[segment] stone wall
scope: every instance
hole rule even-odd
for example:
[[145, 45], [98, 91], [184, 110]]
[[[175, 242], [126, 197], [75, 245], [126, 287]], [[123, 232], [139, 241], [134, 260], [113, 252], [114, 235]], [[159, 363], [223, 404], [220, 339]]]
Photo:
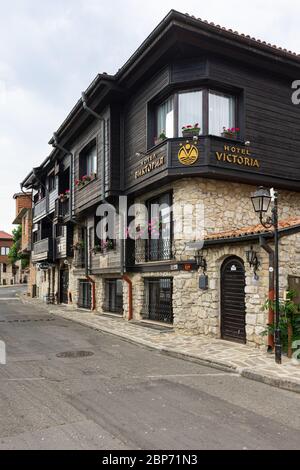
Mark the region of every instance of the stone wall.
[[[144, 300], [144, 287], [143, 278], [153, 276], [157, 277], [166, 276], [173, 276], [173, 301], [174, 325], [181, 333], [201, 334], [220, 338], [220, 305], [221, 283], [220, 274], [223, 261], [230, 256], [237, 256], [243, 260], [245, 268], [246, 280], [245, 296], [246, 308], [246, 326], [247, 342], [253, 345], [260, 346], [266, 343], [266, 338], [261, 335], [266, 330], [267, 318], [267, 313], [262, 307], [268, 298], [269, 280], [269, 255], [257, 244], [241, 243], [212, 247], [203, 251], [208, 264], [209, 290], [201, 291], [198, 285], [200, 273], [174, 272], [135, 274], [131, 276], [133, 283], [133, 301], [134, 319], [140, 319]], [[174, 220], [178, 219], [185, 205], [193, 204], [195, 208], [200, 201], [203, 205], [203, 235], [258, 224], [257, 215], [254, 213], [250, 197], [256, 188], [248, 185], [198, 178], [190, 178], [177, 181], [173, 184], [136, 198], [135, 202], [142, 203], [156, 195], [169, 190], [173, 190], [173, 201], [175, 205]], [[281, 296], [288, 285], [288, 275], [300, 275], [300, 235], [293, 235], [280, 239], [280, 276]], [[300, 194], [294, 192], [280, 191], [279, 208], [279, 218], [283, 219], [293, 216], [300, 216]], [[246, 261], [246, 251], [250, 249], [253, 244], [261, 263], [259, 273], [259, 280], [255, 280], [253, 272]], [[176, 260], [192, 259], [195, 250], [186, 249], [186, 240], [176, 239], [175, 244]], [[184, 226], [189, 230], [195, 222], [195, 210], [184, 222]], [[135, 224], [145, 223], [145, 218], [141, 208], [137, 210]], [[126, 315], [128, 315], [127, 287], [124, 291], [124, 302]]]

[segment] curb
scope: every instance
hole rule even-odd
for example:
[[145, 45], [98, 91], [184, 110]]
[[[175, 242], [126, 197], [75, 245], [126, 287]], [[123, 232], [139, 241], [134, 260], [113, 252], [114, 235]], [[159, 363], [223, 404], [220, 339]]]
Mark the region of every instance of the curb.
[[278, 388], [285, 390], [294, 392], [296, 393], [300, 393], [300, 383], [296, 383], [290, 380], [273, 377], [266, 375], [262, 374], [258, 372], [247, 369], [241, 371], [240, 375], [245, 378]]
[[[102, 332], [123, 339], [123, 340], [132, 344], [139, 345], [153, 351], [156, 351], [167, 356], [188, 361], [229, 373], [238, 375], [246, 379], [266, 384], [267, 385], [292, 392], [300, 394], [300, 383], [294, 382], [288, 379], [282, 379], [277, 377], [273, 377], [248, 368], [243, 368], [213, 359], [209, 359], [182, 352], [153, 344], [141, 339], [130, 336], [121, 332], [115, 331], [105, 327], [88, 323], [79, 319], [75, 316], [71, 318], [65, 316], [64, 313], [58, 310], [49, 310], [49, 313], [60, 318], [76, 323], [96, 331]], [[32, 301], [25, 299], [20, 295], [20, 299], [23, 304], [30, 304], [41, 307], [44, 310], [48, 310], [46, 306], [33, 303]]]

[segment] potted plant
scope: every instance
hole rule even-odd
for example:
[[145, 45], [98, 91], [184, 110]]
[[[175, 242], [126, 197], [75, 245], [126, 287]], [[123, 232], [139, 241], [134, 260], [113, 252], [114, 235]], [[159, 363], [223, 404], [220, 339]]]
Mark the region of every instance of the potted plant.
[[158, 145], [167, 139], [167, 137], [165, 133], [165, 131], [161, 131], [163, 132], [157, 137], [155, 137], [154, 141], [155, 145]]
[[101, 246], [100, 244], [96, 244], [92, 250], [94, 254], [101, 253], [103, 251]]
[[84, 241], [79, 241], [75, 243], [72, 247], [72, 248], [74, 251], [78, 251], [84, 248]]
[[235, 139], [237, 138], [239, 131], [240, 133], [240, 128], [226, 128], [224, 125], [223, 130], [222, 134], [221, 132], [222, 137], [228, 138]]
[[91, 181], [91, 179], [92, 179], [90, 175], [84, 175], [83, 177], [82, 175], [82, 180], [84, 183], [84, 184]]
[[200, 132], [200, 128], [198, 123], [195, 123], [197, 124], [184, 126], [182, 128], [182, 136], [185, 137], [190, 137], [199, 136]]

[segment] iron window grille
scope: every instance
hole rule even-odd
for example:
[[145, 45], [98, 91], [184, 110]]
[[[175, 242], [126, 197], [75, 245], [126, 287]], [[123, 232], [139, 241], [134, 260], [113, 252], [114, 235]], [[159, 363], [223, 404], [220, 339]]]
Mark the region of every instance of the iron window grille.
[[143, 311], [143, 318], [155, 321], [172, 324], [173, 322], [173, 307], [172, 303], [173, 291], [173, 278], [145, 278], [145, 297]]
[[107, 279], [105, 282], [105, 298], [104, 307], [105, 311], [118, 314], [123, 314], [123, 284], [121, 279]]

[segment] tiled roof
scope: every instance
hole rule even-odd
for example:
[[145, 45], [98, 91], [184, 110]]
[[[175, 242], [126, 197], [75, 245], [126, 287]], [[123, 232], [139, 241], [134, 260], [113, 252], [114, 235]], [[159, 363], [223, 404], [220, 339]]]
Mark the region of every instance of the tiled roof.
[[1, 231], [0, 232], [0, 239], [12, 240], [13, 239], [12, 235], [8, 234], [7, 232]]
[[[261, 234], [272, 233], [273, 229], [266, 229], [260, 224], [252, 226], [245, 227], [238, 229], [230, 230], [214, 233], [209, 234], [205, 237], [205, 241], [214, 240], [239, 238], [252, 235], [257, 235]], [[283, 230], [299, 226], [300, 231], [300, 217], [290, 217], [279, 222], [279, 229]]]
[[295, 57], [300, 58], [300, 54], [281, 47], [256, 38], [246, 34], [235, 31], [233, 29], [229, 29], [206, 20], [203, 20], [187, 13], [184, 14], [188, 17], [196, 20], [200, 23], [204, 24], [220, 31], [223, 31], [241, 39], [247, 40], [257, 46], [262, 46], [284, 54], [289, 55], [295, 58]]

